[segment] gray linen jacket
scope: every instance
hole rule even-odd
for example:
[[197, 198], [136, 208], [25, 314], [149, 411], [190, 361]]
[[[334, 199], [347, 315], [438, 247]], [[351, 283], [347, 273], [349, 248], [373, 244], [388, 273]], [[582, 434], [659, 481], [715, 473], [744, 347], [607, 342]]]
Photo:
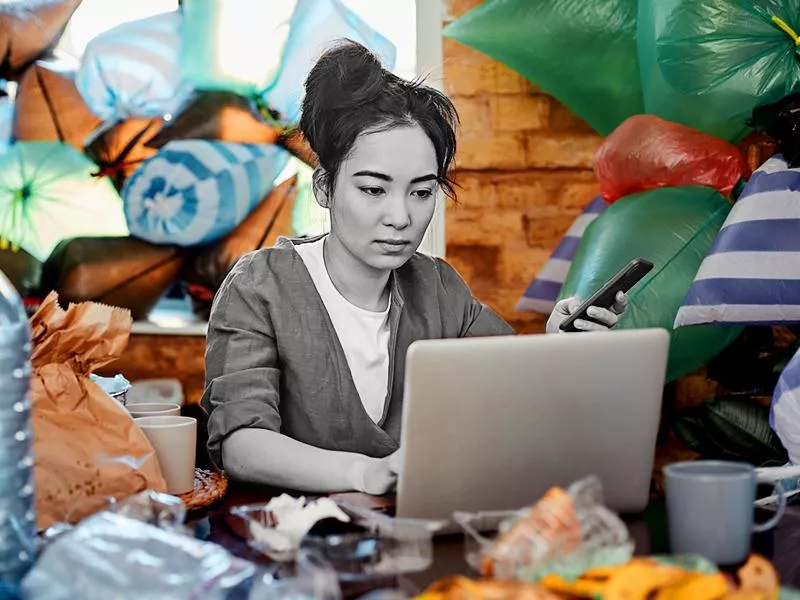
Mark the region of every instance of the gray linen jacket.
[[222, 469], [221, 445], [226, 436], [241, 428], [261, 428], [279, 432], [307, 444], [326, 449], [360, 453], [375, 457], [386, 457], [399, 447], [406, 351], [415, 340], [514, 334], [513, 328], [474, 298], [464, 280], [443, 260], [418, 253], [390, 276], [391, 291], [389, 380], [384, 414], [377, 424], [370, 419], [360, 400], [341, 345], [325, 307], [294, 244], [312, 241], [281, 238], [273, 248], [258, 250], [240, 258], [215, 295], [208, 327], [205, 384], [202, 406], [208, 414], [208, 448], [213, 464]]

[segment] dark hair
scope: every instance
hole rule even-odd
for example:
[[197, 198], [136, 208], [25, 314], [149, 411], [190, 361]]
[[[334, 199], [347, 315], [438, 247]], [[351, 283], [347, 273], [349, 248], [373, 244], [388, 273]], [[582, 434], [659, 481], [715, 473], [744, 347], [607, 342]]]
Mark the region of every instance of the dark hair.
[[331, 195], [339, 168], [351, 150], [358, 136], [366, 131], [375, 132], [401, 126], [420, 125], [435, 146], [438, 182], [448, 197], [455, 198], [454, 184], [448, 173], [456, 151], [456, 129], [458, 118], [454, 105], [446, 95], [418, 81], [407, 81], [384, 69], [377, 57], [365, 47], [351, 40], [343, 40], [322, 55], [311, 70], [306, 80], [300, 127], [309, 144], [316, 154], [323, 170], [315, 181]]

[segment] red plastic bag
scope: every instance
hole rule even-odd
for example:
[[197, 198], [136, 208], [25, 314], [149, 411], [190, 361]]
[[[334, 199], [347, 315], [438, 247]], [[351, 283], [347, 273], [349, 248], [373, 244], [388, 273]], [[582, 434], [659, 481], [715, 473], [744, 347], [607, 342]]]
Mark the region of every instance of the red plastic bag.
[[677, 187], [699, 185], [713, 188], [728, 196], [741, 177], [747, 178], [750, 174], [744, 155], [737, 147], [725, 141], [702, 133], [686, 126], [651, 115], [637, 115], [627, 119], [603, 141], [596, 151], [594, 157], [594, 172], [599, 181], [603, 198], [609, 203], [631, 194], [662, 187]]

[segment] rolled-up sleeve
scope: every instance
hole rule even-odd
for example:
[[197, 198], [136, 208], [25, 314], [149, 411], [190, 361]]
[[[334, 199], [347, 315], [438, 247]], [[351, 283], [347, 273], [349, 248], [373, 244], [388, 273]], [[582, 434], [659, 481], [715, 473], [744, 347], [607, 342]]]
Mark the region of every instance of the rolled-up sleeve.
[[201, 403], [208, 416], [208, 450], [212, 461], [218, 468], [222, 468], [221, 446], [224, 439], [234, 431], [244, 428], [257, 428], [280, 431], [281, 421], [279, 412], [280, 366], [268, 304], [259, 286], [265, 284], [253, 276], [253, 255], [241, 258], [222, 284], [214, 300], [208, 326], [205, 366], [205, 390]]
[[512, 335], [516, 333], [513, 328], [489, 308], [473, 297], [472, 293], [467, 284], [454, 268], [443, 260], [437, 259], [441, 278], [446, 294], [448, 308], [454, 312], [460, 324], [460, 337], [480, 337], [504, 335]]

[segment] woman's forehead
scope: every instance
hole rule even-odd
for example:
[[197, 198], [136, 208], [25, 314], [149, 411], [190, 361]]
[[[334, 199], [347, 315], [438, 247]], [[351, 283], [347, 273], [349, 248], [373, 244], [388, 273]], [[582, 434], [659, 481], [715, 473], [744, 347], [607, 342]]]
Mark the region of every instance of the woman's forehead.
[[362, 134], [357, 138], [349, 155], [343, 166], [348, 175], [364, 170], [382, 173], [398, 180], [415, 178], [425, 174], [438, 172], [434, 144], [420, 126], [403, 126], [380, 131]]

